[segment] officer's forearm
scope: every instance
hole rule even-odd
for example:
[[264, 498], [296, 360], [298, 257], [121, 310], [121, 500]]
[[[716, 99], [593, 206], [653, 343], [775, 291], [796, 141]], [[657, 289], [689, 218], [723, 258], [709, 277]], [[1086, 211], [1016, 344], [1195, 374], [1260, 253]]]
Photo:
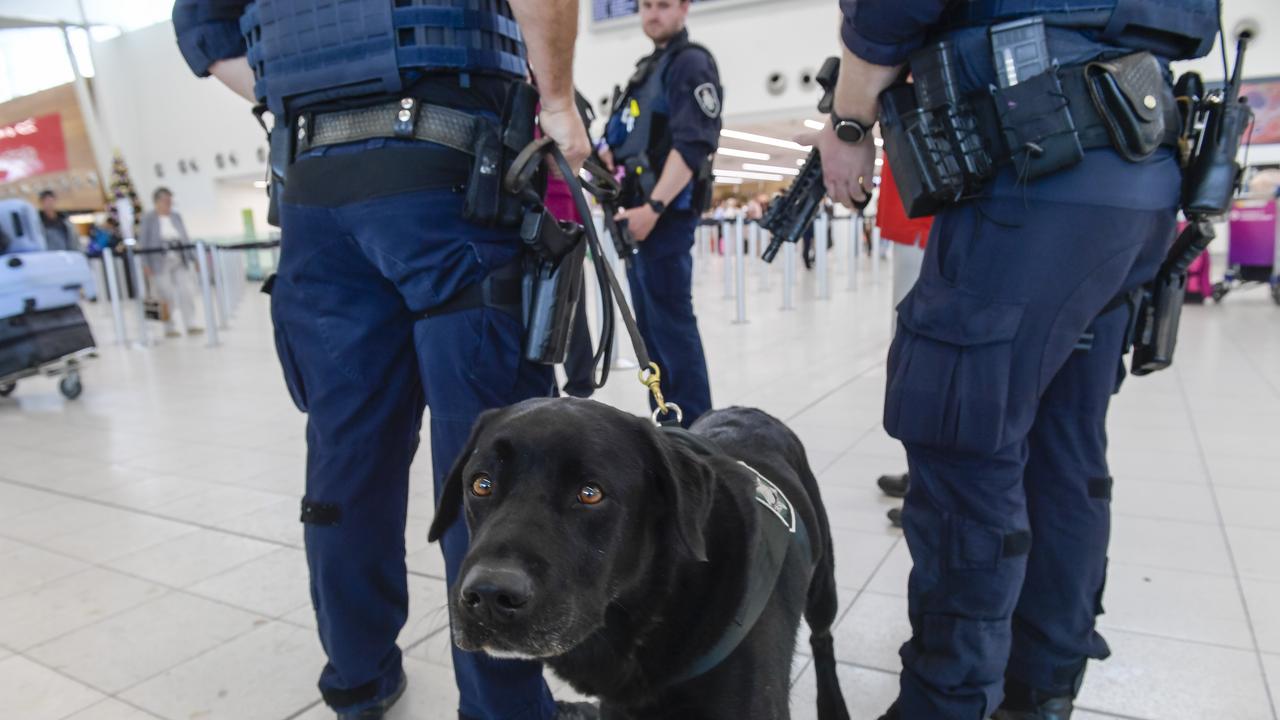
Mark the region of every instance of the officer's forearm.
[[880, 93], [894, 83], [901, 71], [902, 65], [892, 66], [875, 65], [857, 56], [845, 46], [834, 100], [833, 110], [838, 116], [874, 124], [879, 112], [878, 99]]
[[218, 61], [209, 67], [210, 74], [234, 92], [252, 102], [256, 102], [253, 88], [255, 79], [253, 72], [244, 55], [239, 57]]
[[662, 174], [651, 195], [651, 199], [657, 200], [667, 204], [671, 203], [693, 177], [693, 172], [686, 163], [683, 157], [677, 150], [673, 149], [668, 154]]
[[578, 0], [510, 0], [510, 4], [525, 40], [530, 65], [535, 75], [544, 109], [558, 111], [575, 108], [572, 66], [578, 26]]

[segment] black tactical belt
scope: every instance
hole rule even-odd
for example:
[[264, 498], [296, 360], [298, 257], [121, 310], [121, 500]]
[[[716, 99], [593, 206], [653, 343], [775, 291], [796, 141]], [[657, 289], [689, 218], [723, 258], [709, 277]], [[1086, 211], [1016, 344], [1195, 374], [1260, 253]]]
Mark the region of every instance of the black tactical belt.
[[395, 101], [356, 109], [302, 114], [295, 119], [295, 157], [317, 147], [382, 138], [395, 138], [419, 140], [438, 144], [469, 154], [474, 152], [476, 131], [487, 120], [474, 114], [442, 106], [427, 104], [415, 98], [408, 97]]
[[[1106, 124], [1096, 109], [1086, 84], [1084, 65], [1061, 68], [1060, 81], [1081, 146], [1085, 150], [1115, 147], [1108, 132]], [[993, 156], [998, 164], [1010, 163], [1011, 158], [1005, 147], [994, 103], [990, 99], [990, 92], [980, 90], [979, 97], [986, 97], [985, 101], [972, 103], [978, 121], [977, 126], [987, 148], [997, 149]], [[1171, 89], [1163, 88], [1160, 97], [1154, 99], [1165, 114], [1165, 131], [1160, 143], [1163, 147], [1177, 148], [1181, 123]]]

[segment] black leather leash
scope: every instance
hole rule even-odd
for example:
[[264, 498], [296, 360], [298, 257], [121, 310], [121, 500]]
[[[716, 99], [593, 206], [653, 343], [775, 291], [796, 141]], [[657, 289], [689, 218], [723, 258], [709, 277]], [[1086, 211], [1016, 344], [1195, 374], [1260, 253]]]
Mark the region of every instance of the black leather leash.
[[[566, 183], [584, 229], [601, 293], [603, 320], [600, 344], [593, 355], [593, 363], [600, 364], [600, 379], [595, 387], [602, 387], [606, 382], [612, 361], [614, 326], [613, 308], [616, 303], [640, 365], [639, 380], [653, 395], [657, 408], [653, 415], [653, 420], [673, 414], [680, 423], [681, 411], [677, 404], [666, 402], [660, 387], [661, 373], [659, 366], [651, 359], [620, 284], [604, 253], [586, 198], [587, 191], [607, 206], [618, 196], [616, 182], [601, 168], [588, 163], [587, 169], [595, 181], [604, 184], [585, 183], [573, 171], [560, 149], [549, 136], [537, 139], [521, 151], [513, 162], [505, 178], [506, 190], [520, 196], [528, 187], [543, 158], [550, 158]], [[620, 231], [607, 211], [605, 216], [611, 232]]]

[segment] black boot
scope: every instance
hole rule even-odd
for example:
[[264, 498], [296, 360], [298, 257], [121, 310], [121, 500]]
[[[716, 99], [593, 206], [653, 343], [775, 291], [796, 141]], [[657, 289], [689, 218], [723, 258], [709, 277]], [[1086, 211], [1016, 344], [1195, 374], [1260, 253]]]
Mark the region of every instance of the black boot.
[[1071, 716], [1073, 709], [1073, 699], [1069, 697], [1046, 698], [1036, 706], [1030, 709], [1011, 709], [1002, 704], [993, 716], [991, 720], [1068, 720]]
[[557, 701], [557, 711], [556, 720], [598, 720], [599, 716], [599, 711], [596, 705], [592, 703], [582, 702], [569, 702]]
[[902, 514], [903, 510], [899, 506], [891, 509], [887, 512], [887, 516], [892, 526], [898, 528], [902, 528]]
[[884, 475], [878, 478], [877, 484], [886, 496], [897, 498], [903, 498], [907, 492], [909, 483], [909, 474], [905, 473], [900, 475]]
[[[1071, 717], [1073, 709], [1074, 693], [1063, 695], [1037, 690], [1007, 676], [1005, 683], [1005, 698], [991, 720], [1067, 720]], [[1078, 692], [1083, 675], [1082, 669], [1072, 686]]]
[[388, 712], [402, 696], [407, 686], [407, 677], [402, 673], [397, 688], [391, 695], [372, 706], [358, 711], [338, 712], [337, 716], [338, 720], [383, 720]]

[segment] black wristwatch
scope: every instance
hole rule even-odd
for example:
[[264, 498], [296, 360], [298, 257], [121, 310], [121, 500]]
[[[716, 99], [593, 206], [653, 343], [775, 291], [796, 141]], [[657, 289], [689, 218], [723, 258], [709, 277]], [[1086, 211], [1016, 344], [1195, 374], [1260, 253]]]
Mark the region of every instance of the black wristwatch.
[[662, 215], [666, 208], [666, 203], [656, 199], [650, 199], [647, 204], [658, 215]]
[[871, 131], [871, 126], [851, 118], [842, 118], [833, 112], [830, 116], [832, 127], [837, 137], [842, 141], [849, 144], [857, 144], [863, 141]]

